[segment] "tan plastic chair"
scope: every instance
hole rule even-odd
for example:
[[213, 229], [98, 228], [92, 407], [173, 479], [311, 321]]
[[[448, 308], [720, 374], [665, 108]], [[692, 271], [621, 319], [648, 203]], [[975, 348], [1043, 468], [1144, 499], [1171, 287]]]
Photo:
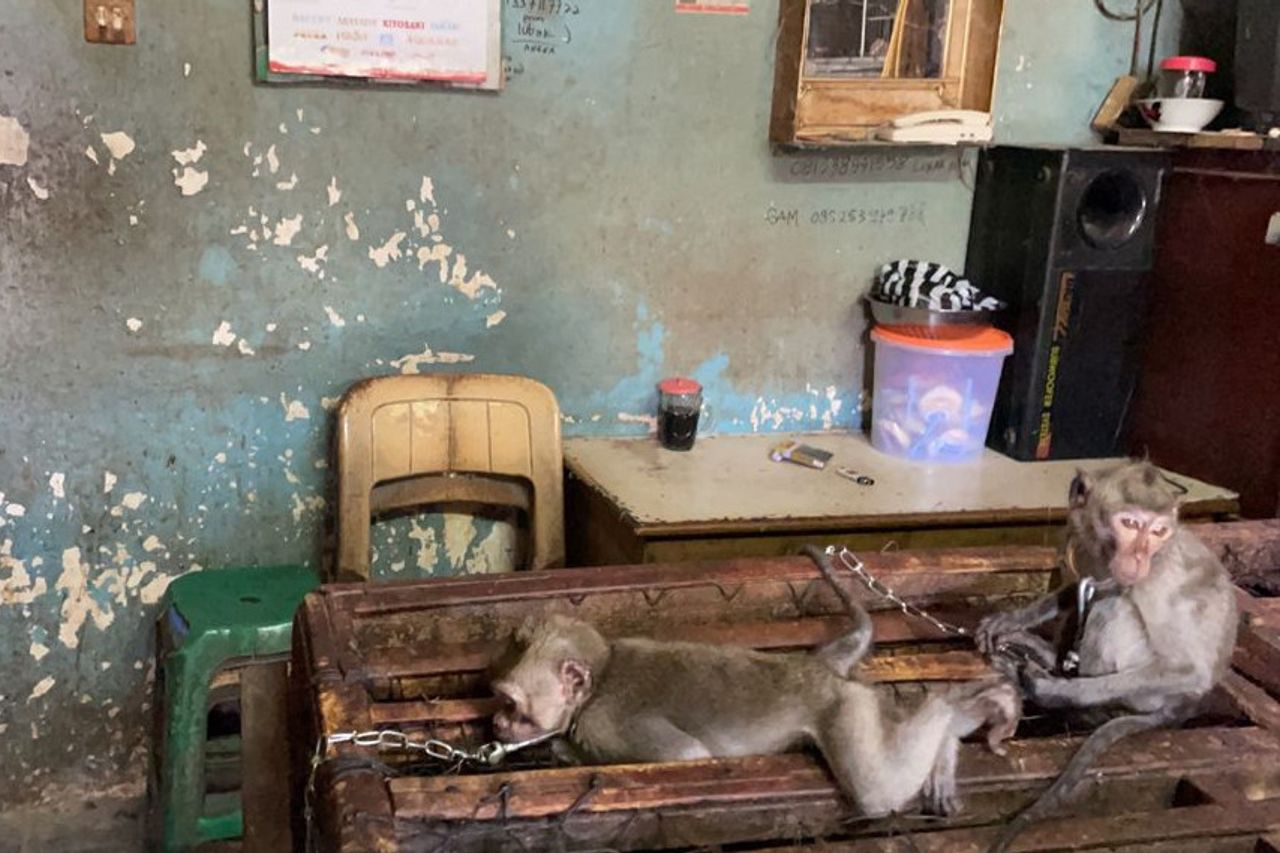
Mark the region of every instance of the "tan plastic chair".
[[544, 385], [526, 377], [485, 374], [434, 374], [372, 378], [356, 383], [345, 394], [337, 414], [338, 542], [335, 575], [338, 580], [367, 580], [370, 572], [370, 516], [409, 507], [448, 502], [464, 502], [515, 507], [527, 513], [530, 522], [529, 569], [560, 567], [564, 561], [563, 479], [559, 407], [552, 391]]

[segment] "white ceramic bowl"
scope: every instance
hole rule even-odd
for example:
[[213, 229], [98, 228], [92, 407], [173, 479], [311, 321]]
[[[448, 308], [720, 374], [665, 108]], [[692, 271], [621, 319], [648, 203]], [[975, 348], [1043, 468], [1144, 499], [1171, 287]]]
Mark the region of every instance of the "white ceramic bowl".
[[1154, 130], [1164, 132], [1196, 133], [1203, 129], [1217, 116], [1224, 106], [1224, 102], [1220, 100], [1199, 98], [1152, 98], [1137, 101], [1138, 107], [1141, 114]]

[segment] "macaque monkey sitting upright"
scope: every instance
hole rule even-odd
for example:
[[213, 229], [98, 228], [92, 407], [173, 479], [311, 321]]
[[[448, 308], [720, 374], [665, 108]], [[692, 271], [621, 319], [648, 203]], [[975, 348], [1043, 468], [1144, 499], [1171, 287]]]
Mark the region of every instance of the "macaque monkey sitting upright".
[[506, 742], [526, 741], [555, 731], [563, 735], [578, 760], [594, 763], [675, 761], [779, 753], [807, 742], [816, 745], [847, 795], [867, 815], [883, 815], [901, 809], [920, 793], [925, 808], [939, 814], [956, 810], [955, 765], [959, 739], [990, 723], [992, 747], [1012, 733], [1021, 712], [1016, 686], [1004, 681], [966, 684], [945, 695], [931, 695], [918, 710], [905, 717], [884, 706], [876, 689], [844, 677], [869, 646], [870, 622], [863, 611], [856, 630], [812, 654], [768, 654], [737, 647], [631, 638], [609, 641], [586, 622], [559, 615], [526, 624], [515, 636], [518, 660], [493, 680], [492, 688], [503, 705], [494, 717], [495, 733]]
[[[1068, 803], [1090, 764], [1111, 745], [1127, 735], [1187, 720], [1228, 669], [1236, 638], [1237, 611], [1233, 584], [1217, 557], [1177, 518], [1177, 496], [1159, 470], [1148, 463], [1128, 463], [1095, 476], [1079, 473], [1071, 486], [1067, 546], [1068, 564], [1074, 566], [1082, 579], [1026, 607], [985, 617], [975, 636], [981, 649], [998, 659], [1002, 650], [1019, 649], [1023, 658], [1020, 676], [1027, 697], [1041, 707], [1125, 712], [1095, 730], [1042, 798], [1012, 822], [993, 850], [1004, 850], [1023, 825]], [[1065, 656], [1031, 630], [1056, 618], [1065, 610], [1075, 613], [1074, 656]], [[1093, 599], [1081, 594], [1082, 584], [1094, 584]], [[1075, 663], [1074, 673], [1063, 672], [1059, 659]]]

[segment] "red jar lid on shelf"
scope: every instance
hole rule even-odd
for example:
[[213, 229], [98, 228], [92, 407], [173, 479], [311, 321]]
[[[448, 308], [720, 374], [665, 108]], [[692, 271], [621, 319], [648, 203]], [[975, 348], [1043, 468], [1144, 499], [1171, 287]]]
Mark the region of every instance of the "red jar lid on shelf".
[[1161, 70], [1194, 71], [1211, 73], [1216, 71], [1216, 63], [1212, 60], [1204, 57], [1192, 56], [1173, 56], [1163, 60], [1161, 64]]
[[673, 377], [661, 381], [658, 386], [659, 390], [664, 393], [674, 395], [688, 395], [695, 394], [701, 391], [701, 387], [699, 383], [692, 379], [680, 377]]

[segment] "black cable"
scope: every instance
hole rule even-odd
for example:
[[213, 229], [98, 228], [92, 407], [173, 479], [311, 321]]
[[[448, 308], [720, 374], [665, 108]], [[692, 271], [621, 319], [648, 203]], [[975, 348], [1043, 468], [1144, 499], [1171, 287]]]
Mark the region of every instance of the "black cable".
[[1095, 5], [1100, 13], [1105, 17], [1110, 20], [1122, 22], [1137, 20], [1140, 15], [1150, 10], [1152, 6], [1157, 2], [1155, 0], [1138, 0], [1135, 4], [1135, 12], [1128, 14], [1121, 14], [1113, 12], [1105, 6], [1105, 0], [1094, 0]]
[[1159, 29], [1164, 0], [1156, 0], [1155, 11], [1150, 34], [1150, 40], [1146, 75], [1149, 80], [1154, 75], [1154, 63]]

